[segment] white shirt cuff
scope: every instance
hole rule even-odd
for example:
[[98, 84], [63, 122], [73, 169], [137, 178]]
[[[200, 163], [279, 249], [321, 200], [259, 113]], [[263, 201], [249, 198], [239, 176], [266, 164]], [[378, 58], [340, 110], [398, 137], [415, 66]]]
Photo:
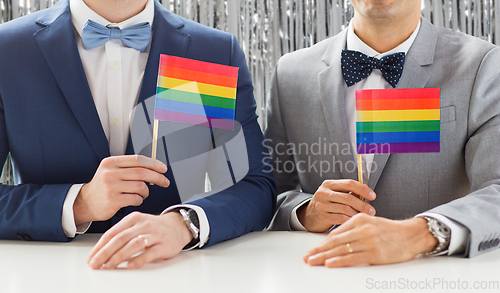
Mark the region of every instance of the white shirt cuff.
[[448, 227], [451, 231], [450, 243], [448, 251], [448, 255], [451, 255], [462, 252], [466, 249], [469, 232], [468, 228], [457, 222], [443, 215], [436, 213], [429, 212], [425, 212], [417, 215], [414, 217], [420, 217], [427, 216], [435, 219], [439, 221]]
[[300, 222], [297, 215], [297, 210], [305, 204], [307, 204], [309, 203], [311, 199], [306, 199], [300, 203], [295, 207], [293, 209], [290, 216], [290, 227], [295, 231], [306, 231], [306, 229]]
[[197, 214], [200, 226], [200, 230], [199, 235], [200, 240], [199, 243], [185, 250], [190, 250], [195, 248], [198, 247], [200, 248], [204, 246], [208, 241], [210, 232], [210, 228], [209, 224], [208, 219], [204, 210], [200, 207], [195, 205], [187, 204], [178, 204], [180, 205], [175, 205], [170, 207], [166, 209], [162, 212], [162, 215], [167, 213], [177, 208], [189, 208], [194, 210]]
[[74, 238], [76, 234], [82, 234], [86, 232], [90, 226], [91, 223], [87, 223], [81, 224], [77, 226], [75, 225], [73, 205], [83, 185], [84, 184], [73, 184], [67, 193], [63, 206], [62, 221], [62, 227], [64, 232], [66, 236], [70, 238]]

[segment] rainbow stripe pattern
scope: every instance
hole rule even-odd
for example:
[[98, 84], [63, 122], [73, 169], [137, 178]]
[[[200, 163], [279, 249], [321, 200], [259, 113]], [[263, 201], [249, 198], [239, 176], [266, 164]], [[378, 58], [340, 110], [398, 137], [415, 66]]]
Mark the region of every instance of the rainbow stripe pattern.
[[223, 129], [234, 130], [237, 85], [239, 68], [230, 66], [166, 55], [161, 54], [160, 59], [154, 114], [154, 119]]
[[358, 154], [393, 153], [415, 153], [440, 152], [440, 88], [423, 88], [421, 89], [393, 89], [371, 90], [356, 90], [356, 138]]

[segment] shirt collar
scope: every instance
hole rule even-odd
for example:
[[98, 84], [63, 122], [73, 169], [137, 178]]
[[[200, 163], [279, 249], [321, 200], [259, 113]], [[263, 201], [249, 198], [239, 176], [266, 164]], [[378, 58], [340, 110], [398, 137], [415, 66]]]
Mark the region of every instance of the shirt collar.
[[152, 28], [154, 16], [154, 0], [148, 0], [148, 1], [144, 10], [138, 14], [122, 22], [118, 23], [112, 23], [107, 20], [99, 15], [91, 9], [81, 0], [70, 0], [70, 7], [72, 22], [76, 30], [81, 37], [82, 31], [84, 26], [89, 19], [104, 26], [119, 27], [120, 29], [124, 29], [129, 27], [141, 23], [148, 22]]
[[382, 53], [377, 52], [362, 41], [354, 32], [352, 23], [348, 25], [347, 40], [347, 49], [350, 50], [358, 51], [367, 55], [371, 57], [380, 58], [384, 56], [399, 52], [402, 52], [406, 54], [412, 45], [419, 31], [421, 24], [420, 20], [417, 26], [409, 38], [395, 48], [389, 51]]

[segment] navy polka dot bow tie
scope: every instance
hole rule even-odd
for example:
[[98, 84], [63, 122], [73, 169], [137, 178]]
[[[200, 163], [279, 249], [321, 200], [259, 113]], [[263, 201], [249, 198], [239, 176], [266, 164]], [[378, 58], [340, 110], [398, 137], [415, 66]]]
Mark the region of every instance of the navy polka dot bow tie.
[[373, 69], [379, 69], [387, 82], [394, 88], [399, 81], [402, 74], [405, 60], [405, 53], [400, 52], [385, 56], [379, 60], [379, 59], [368, 56], [358, 51], [347, 50], [343, 50], [341, 59], [342, 71], [346, 83], [349, 87], [364, 79], [370, 75]]

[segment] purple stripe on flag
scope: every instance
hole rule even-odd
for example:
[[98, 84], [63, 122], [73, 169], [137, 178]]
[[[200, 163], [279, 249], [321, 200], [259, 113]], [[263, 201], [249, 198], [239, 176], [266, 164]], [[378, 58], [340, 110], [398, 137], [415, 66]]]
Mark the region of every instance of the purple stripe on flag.
[[172, 122], [203, 126], [216, 128], [230, 130], [234, 130], [234, 120], [217, 118], [203, 116], [183, 113], [169, 111], [157, 109], [155, 109], [154, 114], [154, 119], [158, 119], [164, 121], [168, 121]]
[[440, 152], [440, 142], [421, 142], [419, 143], [377, 143], [361, 144], [357, 144], [358, 154], [371, 154], [394, 153], [415, 153], [436, 152]]

